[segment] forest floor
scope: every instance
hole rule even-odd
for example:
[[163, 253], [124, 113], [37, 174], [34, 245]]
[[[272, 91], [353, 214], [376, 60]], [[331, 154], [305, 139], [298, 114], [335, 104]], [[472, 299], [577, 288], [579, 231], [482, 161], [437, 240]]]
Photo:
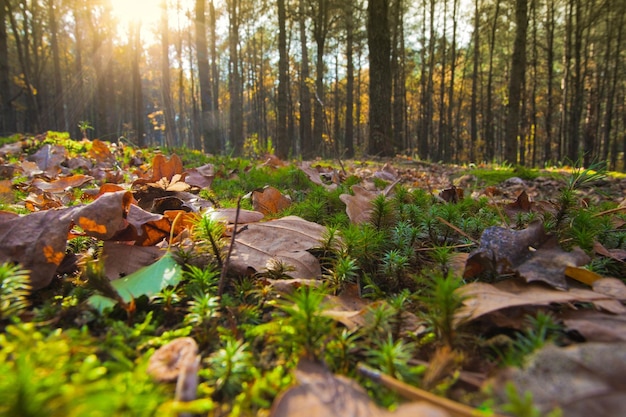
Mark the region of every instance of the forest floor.
[[271, 155], [246, 159], [208, 156], [185, 149], [163, 151], [85, 140], [71, 140], [68, 135], [51, 133], [37, 137], [17, 136], [0, 146], [0, 315], [0, 414], [9, 416], [174, 415], [364, 416], [587, 415], [620, 416], [626, 407], [623, 376], [626, 372], [626, 176], [598, 169], [562, 166], [542, 170], [491, 165], [453, 166], [409, 159], [284, 162]]

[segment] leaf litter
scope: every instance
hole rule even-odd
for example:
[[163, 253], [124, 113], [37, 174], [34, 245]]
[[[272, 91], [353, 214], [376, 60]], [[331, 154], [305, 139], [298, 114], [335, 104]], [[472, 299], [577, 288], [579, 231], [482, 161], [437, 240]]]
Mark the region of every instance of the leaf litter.
[[[120, 164], [121, 148], [95, 139], [83, 155], [73, 155], [61, 145], [45, 144], [18, 164], [7, 163], [9, 156], [23, 158], [21, 153], [29, 144], [23, 141], [1, 147], [3, 158], [2, 202], [30, 211], [22, 216], [4, 211], [0, 217], [0, 260], [18, 263], [29, 270], [32, 289], [44, 290], [56, 280], [72, 239], [85, 238], [100, 242], [107, 276], [126, 303], [143, 296], [150, 297], [183, 281], [182, 269], [167, 248], [184, 241], [201, 215], [208, 215], [217, 222], [234, 223], [235, 209], [216, 207], [214, 199], [204, 199], [199, 191], [210, 190], [221, 170], [211, 163], [187, 170], [176, 154], [168, 158], [159, 153], [149, 162], [137, 151], [123, 169]], [[483, 363], [483, 375], [492, 374], [498, 392], [505, 398], [504, 386], [511, 381], [519, 392], [532, 391], [535, 403], [543, 413], [560, 406], [567, 415], [619, 415], [624, 395], [620, 382], [623, 343], [626, 291], [623, 280], [586, 272], [593, 255], [622, 263], [626, 257], [622, 248], [607, 249], [596, 241], [592, 253], [573, 246], [565, 250], [557, 237], [545, 232], [543, 223], [535, 220], [525, 228], [513, 228], [508, 224], [486, 228], [481, 235], [478, 248], [470, 253], [455, 253], [463, 261], [450, 272], [467, 280], [457, 291], [463, 295], [463, 306], [454, 317], [469, 326], [487, 322], [518, 308], [537, 308], [551, 311], [567, 332], [574, 333], [586, 343], [567, 342], [572, 346], [559, 347], [548, 344], [537, 351], [522, 368], [499, 369]], [[510, 179], [495, 186], [481, 187], [478, 180], [457, 167], [423, 163], [402, 158], [372, 166], [355, 161], [337, 169], [306, 161], [297, 166], [309, 180], [331, 192], [341, 186], [349, 174], [360, 180], [339, 197], [352, 224], [367, 224], [371, 217], [373, 201], [380, 193], [391, 200], [395, 184], [427, 190], [436, 204], [459, 204], [466, 198], [486, 198], [510, 221], [530, 213], [552, 216], [558, 211], [551, 197], [563, 184], [555, 180], [540, 177], [533, 180]], [[241, 211], [231, 257], [227, 259], [228, 274], [261, 277], [278, 261], [287, 264], [286, 279], [272, 280], [279, 292], [322, 280], [327, 260], [319, 257], [319, 247], [327, 228], [296, 216], [280, 216], [292, 203], [290, 198], [272, 186], [252, 191], [252, 209]], [[374, 404], [356, 379], [334, 374], [320, 364], [301, 361], [295, 372], [299, 385], [287, 390], [275, 399], [271, 416], [329, 415], [348, 410], [354, 415], [424, 415], [448, 415], [446, 409], [435, 405], [405, 403], [392, 413]], [[323, 313], [355, 333], [368, 326], [381, 302], [364, 299], [358, 290], [327, 297], [329, 307]], [[403, 311], [403, 335], [418, 337], [427, 329], [419, 314]], [[89, 302], [100, 311], [114, 306], [116, 301], [101, 295], [92, 295]], [[581, 199], [600, 202], [603, 194], [582, 190]], [[263, 165], [274, 169], [289, 165], [279, 160], [268, 158]], [[602, 185], [614, 191], [623, 187], [623, 182], [615, 181]], [[14, 198], [16, 191], [30, 193], [22, 202]], [[18, 183], [8, 183], [17, 173], [25, 178]], [[625, 223], [614, 215], [615, 228], [621, 228]], [[428, 348], [417, 356], [428, 359]], [[199, 372], [190, 361], [189, 373]], [[484, 277], [496, 278], [498, 282], [484, 281]]]

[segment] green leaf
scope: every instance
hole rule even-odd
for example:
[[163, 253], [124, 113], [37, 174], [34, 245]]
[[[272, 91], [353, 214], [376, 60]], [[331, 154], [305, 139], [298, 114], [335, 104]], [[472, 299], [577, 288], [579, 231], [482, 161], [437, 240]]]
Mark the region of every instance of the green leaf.
[[[127, 276], [111, 282], [112, 286], [118, 291], [123, 300], [128, 302], [143, 295], [149, 297], [155, 295], [168, 286], [173, 286], [179, 283], [182, 277], [182, 269], [175, 261], [169, 252], [156, 262], [146, 267], [142, 268]], [[110, 298], [100, 295], [93, 295], [87, 300], [93, 307], [102, 313], [106, 308], [111, 308], [115, 305], [116, 301]]]

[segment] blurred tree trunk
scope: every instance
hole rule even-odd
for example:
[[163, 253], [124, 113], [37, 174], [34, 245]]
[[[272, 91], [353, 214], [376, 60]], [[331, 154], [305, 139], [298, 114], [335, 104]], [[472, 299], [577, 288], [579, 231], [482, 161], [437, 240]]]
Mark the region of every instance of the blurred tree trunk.
[[314, 152], [319, 151], [322, 147], [325, 119], [324, 98], [324, 84], [325, 64], [324, 59], [325, 47], [330, 26], [330, 0], [318, 0], [310, 3], [313, 13], [313, 35], [316, 45], [316, 64], [315, 69], [316, 73], [315, 84], [315, 96], [314, 105], [312, 146]]
[[626, 5], [622, 4], [622, 12], [617, 14], [617, 21], [615, 25], [617, 33], [614, 51], [611, 58], [613, 66], [611, 77], [611, 85], [608, 92], [605, 114], [604, 129], [603, 136], [604, 148], [609, 152], [610, 151], [609, 155], [603, 155], [603, 161], [610, 155], [610, 169], [617, 170], [617, 156], [618, 151], [617, 146], [618, 140], [616, 136], [612, 141], [614, 110], [616, 99], [616, 94], [621, 66], [620, 53], [623, 49], [622, 43], [624, 30], [623, 27], [626, 22], [625, 16], [626, 12]]
[[392, 84], [390, 55], [391, 51], [388, 17], [388, 0], [369, 0], [368, 5], [368, 37], [370, 72], [370, 79], [369, 92], [370, 96], [369, 111], [369, 117], [370, 127], [368, 153], [371, 155], [390, 156], [394, 155], [391, 127], [391, 90]]
[[483, 121], [484, 125], [485, 150], [484, 157], [488, 162], [492, 161], [495, 155], [495, 137], [494, 120], [493, 97], [493, 82], [495, 46], [497, 25], [500, 11], [500, 1], [495, 2], [495, 9], [492, 24], [490, 28], [488, 68], [486, 91], [486, 101], [484, 109], [484, 117]]
[[447, 130], [445, 114], [446, 81], [447, 63], [447, 32], [448, 10], [448, 1], [444, 0], [443, 11], [443, 26], [441, 38], [441, 45], [439, 53], [440, 57], [440, 64], [441, 70], [439, 80], [439, 94], [438, 117], [439, 121], [438, 126], [436, 150], [436, 155], [435, 159], [439, 161], [447, 161], [446, 149], [448, 138], [446, 138], [446, 130]]
[[132, 82], [133, 124], [137, 139], [138, 146], [143, 147], [147, 146], [145, 135], [144, 116], [145, 111], [144, 109], [142, 83], [139, 65], [142, 48], [140, 36], [140, 23], [136, 22], [131, 27], [131, 37], [130, 42], [132, 50], [132, 60], [131, 64]]
[[308, 159], [314, 157], [314, 150], [312, 134], [311, 94], [308, 84], [310, 73], [308, 52], [306, 28], [306, 15], [304, 7], [306, 0], [299, 0], [298, 6], [301, 55], [300, 78], [300, 137], [301, 151], [303, 158]]
[[522, 86], [524, 82], [526, 66], [526, 41], [528, 22], [528, 0], [516, 0], [515, 11], [516, 31], [511, 62], [508, 93], [508, 111], [505, 128], [505, 150], [504, 159], [510, 163], [517, 164], [518, 138], [521, 142], [519, 125], [520, 123], [520, 104], [522, 97]]
[[392, 19], [391, 64], [393, 92], [392, 116], [393, 124], [393, 143], [396, 151], [401, 151], [407, 148], [405, 125], [406, 121], [406, 82], [404, 36], [404, 4], [403, 0], [393, 0]]
[[13, 97], [11, 97], [9, 70], [9, 60], [8, 43], [6, 21], [8, 0], [2, 0], [0, 3], [0, 115], [0, 134], [7, 134], [17, 132], [17, 127], [15, 113], [13, 107]]
[[354, 4], [349, 1], [345, 3], [346, 33], [346, 87], [345, 132], [345, 154], [346, 158], [350, 158], [354, 157], [354, 118], [353, 114], [354, 110], [354, 64], [353, 60], [354, 46]]
[[60, 61], [60, 57], [58, 41], [58, 29], [56, 13], [56, 8], [53, 0], [49, 0], [48, 7], [48, 15], [50, 30], [50, 45], [52, 54], [54, 87], [55, 98], [53, 104], [54, 120], [50, 127], [56, 130], [68, 131], [69, 127], [65, 115], [65, 93], [63, 85]]
[[242, 90], [242, 85], [239, 64], [239, 45], [240, 7], [239, 0], [228, 0], [229, 30], [229, 78], [230, 112], [229, 116], [230, 144], [235, 155], [239, 155], [242, 153], [244, 140], [243, 135], [243, 113]]
[[279, 158], [285, 159], [289, 156], [290, 148], [290, 141], [287, 135], [288, 111], [288, 93], [289, 73], [287, 49], [286, 16], [285, 0], [277, 0], [278, 18], [278, 25], [279, 29], [278, 38], [279, 60], [279, 78], [277, 104], [277, 125], [276, 148], [276, 153]]
[[200, 108], [201, 114], [199, 122], [202, 134], [202, 142], [205, 152], [213, 154], [218, 154], [220, 150], [219, 143], [219, 139], [215, 127], [215, 110], [213, 106], [212, 86], [211, 84], [206, 33], [207, 31], [205, 7], [206, 0], [196, 0], [195, 5], [195, 40], [198, 70], [198, 80], [200, 92]]
[[479, 11], [480, 9], [479, 0], [474, 0], [474, 17], [473, 40], [473, 55], [472, 60], [473, 64], [472, 75], [472, 88], [470, 110], [470, 143], [469, 156], [470, 162], [475, 162], [478, 143], [478, 103], [479, 89], [478, 85], [480, 73], [480, 15]]
[[212, 98], [213, 102], [211, 107], [212, 109], [211, 119], [213, 126], [215, 138], [214, 140], [217, 153], [223, 151], [223, 142], [221, 138], [222, 132], [221, 128], [222, 124], [219, 116], [220, 112], [219, 97], [219, 85], [220, 81], [219, 76], [219, 70], [218, 65], [219, 59], [217, 51], [217, 35], [216, 31], [217, 19], [214, 1], [212, 0], [209, 3], [209, 16], [210, 22], [209, 27], [211, 35], [210, 40], [211, 69], [212, 93]]
[[175, 113], [171, 93], [170, 69], [169, 50], [169, 39], [168, 12], [167, 1], [163, 0], [161, 4], [161, 50], [161, 92], [165, 123], [165, 143], [167, 147], [178, 146], [178, 141], [176, 135]]
[[555, 153], [557, 149], [554, 143], [554, 139], [553, 114], [555, 110], [554, 101], [554, 72], [555, 51], [554, 47], [555, 33], [555, 0], [549, 0], [547, 7], [546, 34], [546, 56], [547, 76], [546, 108], [544, 121], [545, 129], [544, 156], [544, 162], [553, 161], [558, 157]]
[[[447, 161], [452, 163], [453, 152], [451, 147], [454, 142], [454, 138], [458, 135], [460, 128], [456, 128], [454, 120], [455, 97], [454, 93], [457, 58], [456, 54], [458, 21], [457, 13], [459, 0], [453, 0], [452, 11], [452, 18], [453, 26], [452, 30], [450, 68], [450, 79], [448, 89], [448, 103], [446, 148]], [[456, 160], [458, 160], [458, 153], [460, 150], [458, 146], [455, 146], [455, 154], [457, 154]]]

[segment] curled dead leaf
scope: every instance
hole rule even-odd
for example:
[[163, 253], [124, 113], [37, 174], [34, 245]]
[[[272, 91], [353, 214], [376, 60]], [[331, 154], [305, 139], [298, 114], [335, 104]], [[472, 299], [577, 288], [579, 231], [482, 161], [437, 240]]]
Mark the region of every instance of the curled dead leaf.
[[168, 382], [176, 381], [182, 371], [187, 367], [195, 362], [198, 351], [198, 346], [194, 339], [189, 337], [182, 337], [173, 340], [161, 347], [153, 353], [149, 360], [147, 371], [152, 377], [159, 381]]

